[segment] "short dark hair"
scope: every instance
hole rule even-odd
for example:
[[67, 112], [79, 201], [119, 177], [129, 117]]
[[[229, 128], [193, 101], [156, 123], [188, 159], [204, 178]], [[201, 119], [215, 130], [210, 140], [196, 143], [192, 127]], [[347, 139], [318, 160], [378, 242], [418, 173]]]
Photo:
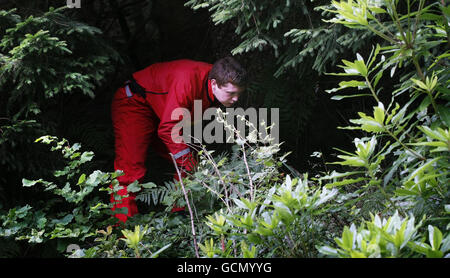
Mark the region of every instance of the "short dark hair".
[[214, 63], [208, 77], [210, 79], [215, 79], [218, 85], [221, 86], [225, 85], [227, 83], [231, 83], [236, 86], [244, 88], [247, 86], [247, 71], [242, 67], [240, 63], [236, 61], [233, 57], [226, 57], [218, 60]]

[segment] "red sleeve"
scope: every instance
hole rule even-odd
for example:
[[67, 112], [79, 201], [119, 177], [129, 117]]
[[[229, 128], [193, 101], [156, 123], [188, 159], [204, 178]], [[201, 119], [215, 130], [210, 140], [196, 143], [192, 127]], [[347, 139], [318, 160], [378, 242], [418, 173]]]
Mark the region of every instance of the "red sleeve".
[[[182, 136], [181, 122], [184, 118], [181, 112], [184, 107], [186, 113], [191, 115], [189, 110], [192, 106], [193, 100], [192, 85], [188, 82], [177, 82], [169, 91], [169, 95], [164, 109], [158, 129], [158, 135], [176, 160], [178, 167], [188, 171], [192, 170], [194, 165], [196, 164], [191, 151], [188, 145], [186, 145], [181, 136]], [[172, 116], [173, 112], [175, 116], [176, 114], [180, 115], [176, 117]], [[172, 137], [177, 139], [174, 143]], [[175, 111], [178, 107], [179, 109]]]

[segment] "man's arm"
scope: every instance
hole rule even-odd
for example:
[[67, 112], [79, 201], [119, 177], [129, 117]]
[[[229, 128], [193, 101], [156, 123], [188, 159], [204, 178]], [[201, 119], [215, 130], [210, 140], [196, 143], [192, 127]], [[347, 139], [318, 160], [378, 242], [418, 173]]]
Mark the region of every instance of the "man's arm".
[[[192, 170], [196, 162], [188, 145], [182, 140], [182, 131], [180, 123], [184, 118], [182, 113], [175, 113], [179, 115], [175, 117], [171, 116], [176, 109], [183, 109], [190, 112], [193, 101], [191, 91], [192, 87], [189, 83], [178, 82], [169, 93], [165, 108], [164, 109], [158, 129], [158, 135], [176, 160], [178, 167], [186, 171]], [[177, 138], [178, 143], [174, 142], [172, 138]]]

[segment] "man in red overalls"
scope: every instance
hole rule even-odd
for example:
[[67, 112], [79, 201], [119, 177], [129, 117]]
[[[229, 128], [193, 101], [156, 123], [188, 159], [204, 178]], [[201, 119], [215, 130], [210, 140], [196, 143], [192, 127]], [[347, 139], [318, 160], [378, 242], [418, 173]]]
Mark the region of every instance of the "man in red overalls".
[[[115, 214], [115, 217], [124, 223], [130, 217], [138, 213], [134, 194], [127, 191], [127, 185], [137, 180], [141, 183], [146, 171], [145, 162], [150, 143], [158, 153], [172, 162], [169, 152], [173, 155], [178, 167], [185, 171], [190, 171], [195, 163], [190, 149], [184, 142], [178, 143], [173, 142], [172, 137], [173, 127], [183, 119], [172, 119], [172, 112], [177, 108], [186, 108], [193, 114], [194, 100], [202, 100], [202, 111], [209, 107], [217, 107], [220, 103], [226, 107], [232, 106], [238, 99], [241, 92], [245, 89], [247, 78], [246, 72], [238, 62], [230, 56], [219, 60], [212, 65], [207, 63], [189, 60], [179, 60], [154, 64], [133, 74], [131, 79], [126, 82], [124, 87], [119, 88], [115, 93], [112, 103], [112, 118], [115, 136], [115, 156], [114, 166], [115, 170], [122, 170], [125, 174], [118, 178], [119, 184], [124, 188], [118, 191], [118, 195], [125, 196], [121, 200], [117, 200], [111, 194], [112, 210], [125, 207], [129, 209], [127, 214]], [[183, 210], [175, 207], [171, 211]]]

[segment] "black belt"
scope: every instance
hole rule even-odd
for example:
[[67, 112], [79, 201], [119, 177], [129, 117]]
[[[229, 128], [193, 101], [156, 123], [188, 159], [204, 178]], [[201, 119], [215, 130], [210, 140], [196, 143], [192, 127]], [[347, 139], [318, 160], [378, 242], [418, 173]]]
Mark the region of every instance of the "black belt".
[[127, 94], [130, 98], [132, 96], [131, 92], [139, 95], [145, 99], [146, 97], [146, 93], [156, 94], [161, 95], [168, 94], [168, 92], [164, 92], [160, 93], [155, 92], [147, 91], [139, 84], [137, 82], [133, 77], [129, 77], [131, 78], [125, 82], [125, 87], [127, 87], [128, 85], [129, 90], [126, 89]]

